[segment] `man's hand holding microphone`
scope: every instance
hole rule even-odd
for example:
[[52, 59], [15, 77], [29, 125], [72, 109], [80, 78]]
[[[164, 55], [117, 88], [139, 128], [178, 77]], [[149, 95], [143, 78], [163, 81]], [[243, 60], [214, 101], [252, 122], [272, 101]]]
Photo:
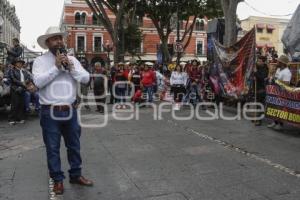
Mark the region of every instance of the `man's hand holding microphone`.
[[57, 48], [56, 55], [56, 59], [55, 64], [59, 70], [72, 71], [74, 70], [74, 63], [69, 59], [67, 55], [67, 51], [63, 48], [59, 48], [58, 50]]

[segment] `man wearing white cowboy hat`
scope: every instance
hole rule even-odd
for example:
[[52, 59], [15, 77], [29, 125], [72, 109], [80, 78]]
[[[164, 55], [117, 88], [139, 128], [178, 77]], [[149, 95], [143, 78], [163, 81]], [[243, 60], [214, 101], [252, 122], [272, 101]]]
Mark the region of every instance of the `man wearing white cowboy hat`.
[[[277, 60], [277, 70], [275, 75], [275, 79], [280, 81], [286, 84], [287, 85], [289, 85], [291, 80], [292, 76], [291, 72], [288, 66], [289, 62], [289, 58], [287, 56], [283, 55], [281, 55]], [[274, 128], [274, 129], [279, 131], [282, 130], [283, 127], [283, 123], [275, 120], [270, 124], [269, 123], [268, 128]]]
[[77, 89], [77, 82], [88, 83], [90, 78], [88, 72], [83, 68], [78, 60], [74, 57], [65, 55], [63, 37], [66, 35], [57, 27], [49, 27], [45, 34], [41, 36], [37, 39], [38, 44], [43, 48], [49, 50], [45, 54], [35, 59], [33, 66], [33, 77], [35, 85], [39, 88], [39, 97], [41, 106], [40, 121], [42, 129], [43, 137], [46, 148], [48, 168], [50, 176], [54, 181], [54, 186], [53, 191], [57, 194], [62, 194], [64, 190], [63, 185], [64, 174], [61, 169], [60, 150], [60, 144], [61, 136], [63, 136], [67, 150], [67, 154], [70, 167], [69, 173], [70, 183], [90, 186], [94, 183], [81, 175], [81, 167], [82, 161], [80, 153], [80, 142], [81, 128], [78, 122], [75, 105]]

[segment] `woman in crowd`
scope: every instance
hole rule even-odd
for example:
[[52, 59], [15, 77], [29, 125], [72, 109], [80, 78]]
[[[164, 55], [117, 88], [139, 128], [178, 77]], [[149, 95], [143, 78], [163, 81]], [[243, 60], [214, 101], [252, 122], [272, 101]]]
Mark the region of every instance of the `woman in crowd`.
[[176, 103], [182, 102], [183, 97], [185, 93], [186, 79], [185, 75], [184, 74], [180, 65], [177, 65], [176, 68], [176, 70], [172, 72], [170, 80], [171, 88], [172, 93], [173, 91], [174, 97], [174, 102], [178, 102]]
[[116, 109], [124, 109], [127, 107], [123, 104], [125, 103], [126, 91], [126, 85], [127, 79], [124, 73], [124, 69], [121, 65], [117, 71], [115, 78], [115, 83], [116, 99], [116, 103], [118, 103]]

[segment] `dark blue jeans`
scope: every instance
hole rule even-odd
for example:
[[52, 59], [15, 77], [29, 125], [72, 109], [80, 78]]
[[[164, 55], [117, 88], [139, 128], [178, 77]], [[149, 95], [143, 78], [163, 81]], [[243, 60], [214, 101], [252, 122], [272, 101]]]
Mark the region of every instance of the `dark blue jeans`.
[[43, 135], [43, 139], [46, 147], [48, 168], [50, 176], [55, 182], [61, 182], [65, 177], [63, 171], [61, 170], [60, 147], [61, 135], [64, 139], [65, 145], [67, 149], [67, 156], [70, 167], [69, 174], [70, 178], [75, 178], [81, 176], [81, 167], [82, 161], [80, 153], [80, 142], [81, 128], [78, 123], [77, 112], [74, 108], [69, 111], [62, 111], [54, 110], [53, 115], [57, 118], [68, 117], [71, 111], [72, 117], [68, 120], [53, 119], [50, 113], [50, 109], [42, 106], [40, 114], [40, 124], [42, 128]]
[[144, 93], [147, 94], [149, 104], [150, 103], [154, 102], [153, 101], [153, 86], [144, 86]]
[[24, 93], [25, 105], [25, 111], [28, 112], [30, 111], [30, 102], [32, 101], [32, 97], [33, 97], [33, 101], [35, 108], [36, 111], [40, 109], [39, 98], [38, 94], [36, 93], [38, 92], [31, 93], [27, 91]]
[[126, 97], [125, 99], [126, 95], [126, 88], [120, 88], [116, 87], [116, 96], [117, 94], [118, 98], [116, 98], [116, 103], [125, 103], [126, 101]]

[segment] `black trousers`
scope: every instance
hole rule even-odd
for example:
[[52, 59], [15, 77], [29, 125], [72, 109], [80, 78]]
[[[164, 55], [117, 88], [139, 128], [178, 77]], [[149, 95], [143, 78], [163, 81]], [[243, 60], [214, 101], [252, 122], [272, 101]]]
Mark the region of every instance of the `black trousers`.
[[25, 109], [25, 104], [24, 93], [19, 93], [13, 90], [11, 90], [11, 112], [9, 116], [9, 121], [17, 121], [24, 120], [25, 118], [25, 113], [24, 115]]
[[108, 84], [108, 86], [110, 94], [110, 104], [113, 104], [115, 100], [114, 96], [113, 95], [113, 83], [112, 82]]
[[172, 85], [172, 90], [174, 94], [174, 101], [177, 102], [182, 102], [183, 96], [185, 95], [186, 91], [184, 85], [174, 85], [173, 87]]
[[104, 106], [102, 105], [98, 105], [101, 104], [105, 104], [106, 102], [106, 97], [102, 98], [97, 98], [97, 96], [101, 96], [105, 93], [104, 91], [104, 87], [102, 91], [102, 89], [94, 88], [95, 101], [97, 105], [96, 104], [97, 110], [102, 111], [104, 111]]

